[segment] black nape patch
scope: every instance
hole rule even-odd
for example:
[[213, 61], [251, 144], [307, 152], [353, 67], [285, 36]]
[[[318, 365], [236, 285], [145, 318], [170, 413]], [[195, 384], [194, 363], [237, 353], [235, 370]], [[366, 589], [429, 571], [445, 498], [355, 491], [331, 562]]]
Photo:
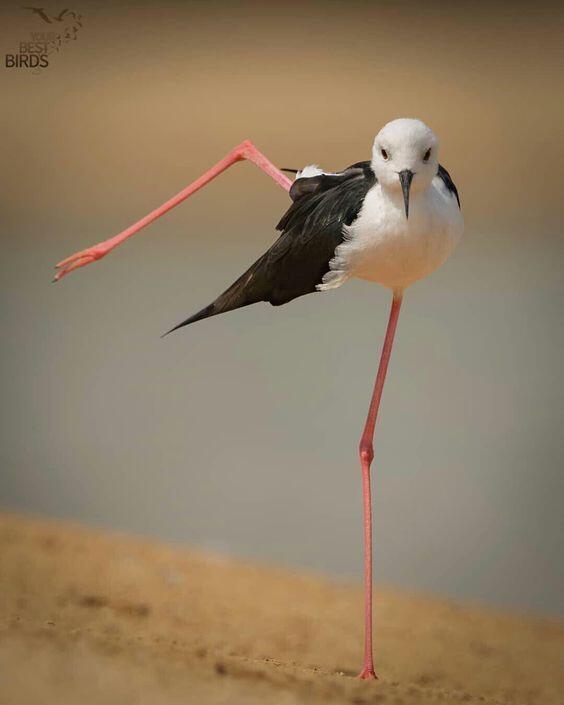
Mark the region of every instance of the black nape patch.
[[443, 182], [448, 190], [455, 195], [459, 208], [461, 207], [459, 195], [456, 187], [449, 173], [443, 166], [439, 165], [437, 175]]

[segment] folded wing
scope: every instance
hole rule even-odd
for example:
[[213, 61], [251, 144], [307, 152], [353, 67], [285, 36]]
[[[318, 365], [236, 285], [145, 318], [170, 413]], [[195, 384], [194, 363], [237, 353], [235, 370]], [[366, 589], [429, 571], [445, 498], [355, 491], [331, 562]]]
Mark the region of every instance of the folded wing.
[[367, 192], [376, 181], [369, 162], [359, 162], [338, 173], [297, 178], [289, 191], [293, 203], [277, 225], [281, 235], [271, 247], [256, 262], [213, 302], [173, 328], [174, 330], [202, 319], [262, 301], [280, 305], [306, 294], [315, 292], [328, 270], [336, 248], [343, 240], [343, 226], [351, 224], [357, 217]]

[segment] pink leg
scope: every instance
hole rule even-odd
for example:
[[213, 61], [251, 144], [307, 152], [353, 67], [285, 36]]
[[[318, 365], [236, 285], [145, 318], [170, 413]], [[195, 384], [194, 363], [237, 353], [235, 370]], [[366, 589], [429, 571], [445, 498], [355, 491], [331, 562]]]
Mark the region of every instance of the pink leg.
[[272, 178], [283, 188], [289, 191], [292, 181], [273, 165], [250, 141], [246, 140], [232, 150], [220, 161], [196, 180], [163, 204], [119, 234], [107, 240], [72, 255], [56, 265], [58, 271], [53, 281], [58, 281], [67, 274], [76, 269], [102, 258], [127, 239], [183, 201], [208, 183], [232, 165], [241, 160], [248, 160], [252, 162]]
[[373, 445], [374, 430], [386, 375], [402, 300], [402, 294], [394, 294], [378, 370], [367, 417], [359, 448], [362, 472], [362, 482], [364, 521], [364, 576], [365, 598], [365, 634], [364, 665], [359, 677], [363, 679], [376, 679], [373, 662], [372, 629], [372, 519], [370, 467], [374, 456]]

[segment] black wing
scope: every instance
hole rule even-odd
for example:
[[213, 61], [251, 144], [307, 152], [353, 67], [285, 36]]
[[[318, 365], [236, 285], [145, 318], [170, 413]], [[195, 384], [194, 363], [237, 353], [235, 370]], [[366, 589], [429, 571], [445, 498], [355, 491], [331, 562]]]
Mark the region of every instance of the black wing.
[[446, 187], [456, 198], [459, 208], [461, 207], [458, 191], [448, 171], [441, 165], [439, 165], [437, 175], [442, 180]]
[[262, 301], [269, 302], [273, 305], [281, 305], [305, 294], [314, 292], [329, 269], [329, 262], [333, 258], [336, 247], [343, 241], [343, 226], [351, 224], [357, 217], [367, 192], [377, 180], [368, 162], [360, 162], [337, 174], [327, 174], [295, 180], [289, 192], [293, 202], [276, 227], [283, 233], [266, 253], [259, 258], [243, 275], [212, 303], [176, 326], [173, 330], [205, 318]]

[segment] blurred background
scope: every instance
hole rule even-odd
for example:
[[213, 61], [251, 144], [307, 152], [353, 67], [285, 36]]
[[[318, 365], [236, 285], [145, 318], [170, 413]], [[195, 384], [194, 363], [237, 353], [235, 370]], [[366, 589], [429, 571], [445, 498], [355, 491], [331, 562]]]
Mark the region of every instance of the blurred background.
[[[41, 72], [2, 67], [2, 258], [2, 398], [0, 499], [4, 508], [84, 521], [359, 581], [362, 558], [360, 474], [356, 453], [388, 315], [389, 292], [357, 280], [332, 293], [301, 298], [280, 309], [261, 304], [203, 322], [162, 340], [160, 334], [213, 299], [273, 242], [275, 225], [289, 203], [287, 195], [251, 164], [239, 165], [105, 259], [51, 286], [52, 266], [65, 256], [116, 233], [182, 188], [244, 138], [251, 138], [277, 165], [296, 167], [315, 161], [332, 170], [369, 157], [374, 136], [385, 122], [399, 116], [420, 117], [441, 136], [441, 159], [459, 187], [466, 223], [465, 241], [444, 268], [407, 292], [379, 420], [374, 468], [376, 578], [380, 583], [550, 615], [564, 612], [562, 477], [562, 323], [564, 104], [562, 93], [564, 15], [556, 4], [458, 3], [324, 2], [279, 3], [195, 2], [76, 2], [71, 9], [82, 14], [82, 27]], [[19, 3], [3, 3], [0, 18], [2, 53], [13, 52], [32, 32], [52, 29]], [[68, 5], [42, 4], [53, 15]]]

